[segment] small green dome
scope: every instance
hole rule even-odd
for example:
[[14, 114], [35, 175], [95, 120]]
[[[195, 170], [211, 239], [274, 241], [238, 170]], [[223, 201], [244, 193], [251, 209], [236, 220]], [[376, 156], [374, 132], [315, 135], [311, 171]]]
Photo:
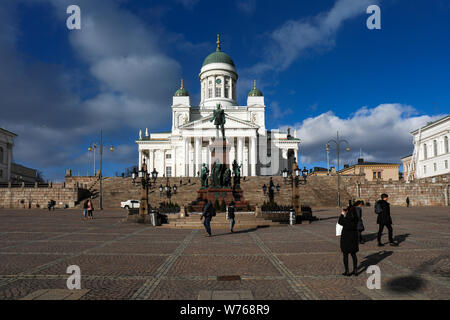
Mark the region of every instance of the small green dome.
[[256, 79], [254, 82], [254, 86], [252, 90], [249, 92], [248, 96], [251, 97], [263, 96], [263, 94], [260, 90], [256, 88]]
[[183, 83], [183, 79], [181, 79], [181, 85], [180, 89], [179, 89], [175, 92], [174, 96], [189, 96], [189, 92], [185, 89]]
[[174, 96], [189, 96], [189, 92], [185, 89], [183, 88], [178, 89], [175, 93]]

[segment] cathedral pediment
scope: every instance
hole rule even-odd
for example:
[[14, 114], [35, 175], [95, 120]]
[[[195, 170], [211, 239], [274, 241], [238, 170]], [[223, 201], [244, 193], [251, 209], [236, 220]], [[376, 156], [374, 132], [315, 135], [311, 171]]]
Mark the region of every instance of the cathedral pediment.
[[[225, 114], [226, 121], [225, 126], [225, 130], [230, 129], [259, 129], [259, 126], [251, 122], [239, 119]], [[180, 126], [179, 129], [185, 129], [189, 130], [200, 129], [215, 129], [214, 122], [211, 122], [213, 115], [205, 117], [195, 121], [189, 122]]]

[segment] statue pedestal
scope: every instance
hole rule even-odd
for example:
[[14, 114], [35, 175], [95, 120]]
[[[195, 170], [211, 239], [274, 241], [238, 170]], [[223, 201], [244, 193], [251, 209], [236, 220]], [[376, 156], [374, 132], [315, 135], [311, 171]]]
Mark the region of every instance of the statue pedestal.
[[[243, 192], [242, 190], [236, 190], [234, 191], [230, 188], [217, 188], [211, 187], [208, 189], [202, 189], [198, 191], [198, 195], [196, 200], [191, 204], [195, 212], [202, 212], [204, 206], [208, 200], [214, 205], [215, 202], [218, 201], [219, 205], [223, 202], [228, 206], [231, 201], [235, 201], [235, 208], [239, 211], [247, 211], [248, 205], [249, 207], [249, 202], [244, 199]], [[251, 207], [250, 209], [252, 210], [255, 208]]]
[[228, 169], [230, 167], [229, 158], [229, 153], [231, 148], [229, 144], [225, 141], [227, 140], [222, 140], [222, 136], [220, 138], [215, 140], [209, 147], [211, 154], [211, 164], [212, 164], [217, 160], [218, 160], [220, 164], [225, 164]]

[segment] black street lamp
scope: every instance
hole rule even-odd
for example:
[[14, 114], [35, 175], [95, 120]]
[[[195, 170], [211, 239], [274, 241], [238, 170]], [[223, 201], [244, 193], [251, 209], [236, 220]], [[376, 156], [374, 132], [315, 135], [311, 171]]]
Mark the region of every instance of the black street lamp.
[[284, 183], [286, 184], [287, 182], [288, 172], [289, 172], [286, 168], [282, 171], [282, 175], [284, 179]]
[[[102, 167], [103, 149], [104, 145], [103, 140], [102, 130], [101, 129], [100, 143], [91, 143], [91, 146], [89, 146], [88, 151], [90, 152], [94, 151], [94, 172], [95, 170], [95, 150], [98, 146], [100, 149], [100, 168], [99, 179], [100, 183], [99, 202], [99, 206], [100, 210], [103, 210], [103, 205], [102, 207], [103, 202], [103, 198], [102, 177]], [[112, 146], [108, 149], [112, 152], [116, 149], [111, 145]]]
[[277, 184], [276, 188], [278, 195], [280, 192], [280, 190], [281, 188], [279, 184]]
[[154, 168], [152, 172], [151, 173], [153, 181], [153, 184], [155, 184], [158, 174], [158, 173], [155, 168]]
[[140, 178], [141, 180], [141, 201], [139, 209], [141, 217], [142, 216], [146, 216], [144, 215], [149, 214], [148, 195], [148, 190], [151, 185], [151, 183], [149, 175], [147, 170], [147, 166], [144, 159], [140, 169], [141, 170], [137, 171], [136, 166], [133, 170], [132, 175], [132, 179], [134, 184], [136, 183], [136, 179]]
[[159, 187], [160, 197], [162, 197], [163, 187], [161, 183]]
[[173, 187], [173, 191], [175, 195], [177, 192], [177, 186], [176, 183]]
[[[334, 142], [336, 144], [337, 150], [337, 169], [338, 187], [338, 195], [337, 204], [339, 208], [340, 206], [340, 176], [339, 169], [340, 153], [340, 149], [341, 143], [346, 143], [347, 145], [346, 149], [345, 149], [348, 153], [350, 150], [349, 144], [346, 140], [342, 139], [339, 138], [339, 134], [337, 131], [337, 135], [336, 140], [333, 140], [333, 139], [328, 142], [328, 146], [330, 143], [330, 142]], [[329, 146], [328, 148], [329, 151]]]
[[264, 184], [262, 188], [263, 190], [264, 195], [265, 195], [267, 190], [267, 186]]

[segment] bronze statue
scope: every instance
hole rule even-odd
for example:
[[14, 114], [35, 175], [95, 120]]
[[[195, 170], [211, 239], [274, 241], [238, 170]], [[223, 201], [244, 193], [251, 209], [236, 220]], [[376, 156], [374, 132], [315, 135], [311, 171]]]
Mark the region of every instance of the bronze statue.
[[237, 161], [235, 160], [234, 159], [232, 166], [233, 167], [234, 179], [233, 189], [240, 189], [240, 169], [242, 165], [238, 165]]
[[216, 126], [216, 139], [218, 139], [218, 133], [219, 127], [220, 127], [222, 134], [223, 141], [224, 140], [226, 140], [225, 135], [225, 130], [224, 125], [226, 122], [225, 114], [223, 109], [221, 109], [221, 105], [219, 104], [217, 104], [217, 109], [215, 109], [213, 113], [213, 117], [210, 121], [210, 122], [214, 121], [214, 125]]
[[211, 172], [211, 185], [214, 187], [221, 187], [221, 165], [217, 159], [216, 162], [213, 164]]
[[223, 187], [230, 188], [231, 186], [231, 170], [228, 168], [226, 168], [224, 173], [223, 186]]
[[209, 170], [204, 162], [202, 165], [201, 173], [200, 178], [201, 176], [201, 181], [202, 189], [208, 188], [208, 182]]

